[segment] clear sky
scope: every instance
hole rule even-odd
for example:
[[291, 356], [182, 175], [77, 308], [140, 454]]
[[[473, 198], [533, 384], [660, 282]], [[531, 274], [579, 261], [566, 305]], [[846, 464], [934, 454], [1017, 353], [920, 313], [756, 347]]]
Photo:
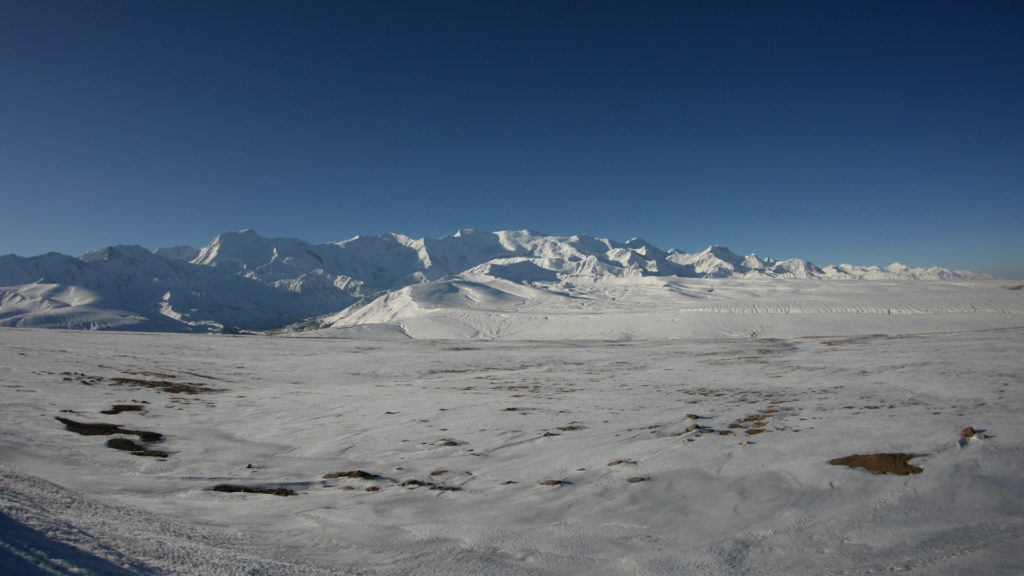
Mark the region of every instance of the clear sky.
[[0, 252], [30, 256], [54, 250], [74, 255], [113, 244], [203, 246], [221, 232], [251, 227], [267, 237], [290, 236], [317, 243], [388, 232], [440, 238], [461, 229], [529, 229], [557, 235], [586, 234], [623, 241], [638, 235], [665, 249], [700, 250], [713, 243], [777, 258], [798, 257], [825, 263], [935, 265], [1024, 278], [1024, 1], [622, 1], [308, 2], [0, 0]]

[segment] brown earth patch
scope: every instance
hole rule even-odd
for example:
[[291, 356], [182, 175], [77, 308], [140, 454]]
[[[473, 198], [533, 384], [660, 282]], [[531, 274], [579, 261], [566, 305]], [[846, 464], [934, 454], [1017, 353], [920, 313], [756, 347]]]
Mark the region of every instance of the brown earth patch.
[[134, 430], [126, 429], [118, 425], [106, 423], [84, 423], [60, 417], [56, 417], [68, 430], [84, 436], [107, 435], [121, 434], [138, 436], [142, 442], [149, 443], [159, 442], [163, 440], [163, 436], [155, 432]]
[[909, 460], [922, 456], [918, 454], [898, 453], [880, 453], [876, 454], [856, 455], [830, 460], [828, 464], [846, 466], [853, 468], [864, 468], [876, 474], [887, 474], [906, 475], [923, 473], [923, 468], [909, 464]]
[[630, 460], [615, 460], [608, 463], [608, 467], [617, 466], [622, 464], [626, 464], [635, 465], [638, 463], [636, 461]]
[[344, 471], [325, 474], [322, 479], [349, 478], [353, 479], [374, 480], [385, 479], [382, 476], [361, 470], [355, 470], [353, 471]]
[[427, 487], [431, 490], [442, 491], [461, 491], [463, 488], [456, 486], [442, 485], [431, 482], [414, 479], [403, 481], [400, 485], [404, 487], [412, 488], [421, 487]]
[[222, 390], [199, 383], [185, 382], [173, 382], [165, 380], [149, 380], [137, 378], [115, 377], [109, 380], [115, 385], [122, 385], [143, 388], [148, 388], [160, 390], [167, 393], [176, 394], [186, 394], [193, 395], [217, 392]]
[[269, 488], [251, 487], [229, 484], [221, 484], [211, 488], [212, 491], [232, 493], [247, 493], [266, 494], [278, 496], [293, 496], [298, 494], [294, 490], [283, 488]]
[[463, 489], [457, 486], [437, 485], [430, 486], [430, 490], [443, 491], [460, 491]]
[[113, 438], [107, 441], [106, 445], [110, 448], [129, 452], [137, 456], [165, 458], [169, 457], [169, 453], [158, 450], [152, 450], [125, 438]]
[[111, 415], [115, 415], [124, 412], [141, 412], [145, 408], [141, 405], [135, 405], [117, 404], [112, 406], [110, 409], [101, 411], [102, 414]]

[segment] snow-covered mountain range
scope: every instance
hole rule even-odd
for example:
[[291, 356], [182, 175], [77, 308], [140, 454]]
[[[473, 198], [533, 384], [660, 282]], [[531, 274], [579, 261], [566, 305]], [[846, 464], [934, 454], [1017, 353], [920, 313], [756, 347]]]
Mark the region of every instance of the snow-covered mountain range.
[[696, 254], [663, 250], [636, 238], [623, 243], [584, 236], [557, 237], [526, 231], [484, 232], [464, 229], [451, 237], [414, 239], [398, 234], [360, 236], [344, 241], [316, 245], [292, 238], [264, 238], [251, 230], [221, 234], [202, 250], [182, 246], [151, 251], [138, 246], [116, 246], [74, 257], [53, 253], [29, 258], [12, 255], [0, 257], [0, 326], [202, 332], [245, 331], [394, 322], [412, 306], [418, 309], [468, 305], [496, 309], [549, 298], [593, 297], [595, 285], [647, 285], [654, 279], [731, 278], [889, 280], [952, 280], [977, 278], [973, 274], [938, 268], [910, 268], [896, 263], [886, 267], [841, 265], [820, 267], [804, 260], [743, 257], [716, 245]]

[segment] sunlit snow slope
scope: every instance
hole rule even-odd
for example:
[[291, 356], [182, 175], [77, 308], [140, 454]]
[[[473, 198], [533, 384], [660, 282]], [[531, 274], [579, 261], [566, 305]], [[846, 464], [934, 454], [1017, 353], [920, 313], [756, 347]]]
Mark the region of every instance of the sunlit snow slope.
[[[465, 230], [447, 238], [414, 240], [396, 233], [318, 245], [287, 238], [266, 239], [248, 230], [221, 235], [200, 251], [181, 246], [152, 252], [137, 246], [113, 246], [78, 258], [53, 253], [29, 258], [0, 256], [0, 326], [188, 332], [226, 332], [384, 325], [384, 330], [420, 337], [453, 338], [622, 338], [671, 337], [688, 331], [695, 313], [944, 314], [965, 312], [1020, 313], [1019, 298], [968, 273], [933, 268], [834, 266], [820, 267], [799, 259], [779, 261], [754, 255], [741, 257], [717, 245], [695, 254], [661, 250], [638, 238], [622, 243], [583, 236], [557, 237], [525, 231], [485, 232]], [[935, 281], [934, 299], [908, 301], [898, 294], [907, 280]], [[759, 328], [717, 318], [726, 333]], [[820, 280], [871, 280], [876, 282], [824, 282]], [[589, 321], [595, 313], [603, 316], [602, 323]]]

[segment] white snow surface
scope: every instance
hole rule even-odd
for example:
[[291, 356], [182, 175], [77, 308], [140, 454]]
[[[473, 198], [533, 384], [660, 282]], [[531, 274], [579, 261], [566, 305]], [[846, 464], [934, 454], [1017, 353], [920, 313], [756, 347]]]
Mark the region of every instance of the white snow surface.
[[515, 282], [474, 272], [433, 282], [412, 285], [321, 319], [326, 331], [363, 325], [387, 325], [399, 328], [410, 337], [428, 339], [562, 340], [567, 339], [624, 340], [737, 337], [793, 338], [813, 334], [858, 334], [885, 333], [892, 330], [937, 331], [949, 329], [1005, 327], [1024, 325], [1024, 298], [1020, 289], [998, 282], [934, 281], [882, 281], [860, 282], [736, 278], [708, 279], [649, 277], [564, 280], [558, 285]]
[[[724, 247], [713, 246], [696, 254], [662, 250], [637, 237], [624, 243], [584, 236], [550, 236], [528, 231], [483, 232], [465, 229], [448, 238], [415, 240], [398, 234], [358, 237], [345, 241], [316, 245], [292, 238], [264, 238], [250, 230], [222, 234], [201, 250], [181, 246], [150, 251], [138, 246], [115, 246], [85, 254], [80, 258], [54, 254], [25, 258], [12, 255], [0, 257], [0, 326], [186, 332], [240, 332], [307, 329], [333, 325], [350, 327], [356, 318], [406, 318], [414, 310], [435, 310], [449, 305], [455, 315], [465, 308], [512, 309], [510, 313], [554, 304], [556, 309], [569, 300], [594, 301], [609, 296], [618, 300], [632, 290], [651, 296], [659, 285], [670, 300], [689, 290], [683, 280], [717, 279], [782, 280], [906, 280], [978, 281], [977, 275], [940, 268], [920, 269], [894, 264], [884, 268], [845, 265], [820, 267], [798, 258], [780, 261], [751, 254], [743, 259]], [[87, 300], [66, 301], [49, 295], [76, 292], [91, 294]], [[468, 332], [461, 324], [452, 332], [456, 337]]]
[[[492, 574], [496, 575], [859, 574], [878, 573], [995, 575], [1021, 573], [1024, 545], [1024, 328], [1020, 313], [1022, 293], [994, 283], [651, 278], [575, 279], [556, 288], [488, 276], [483, 270], [398, 289], [337, 319], [331, 329], [274, 335], [232, 335], [0, 328], [0, 574]], [[898, 477], [828, 464], [833, 458], [872, 453], [910, 453], [922, 473]], [[158, 432], [165, 438], [146, 447], [168, 453], [166, 458], [140, 456], [106, 447], [108, 438], [141, 439], [131, 431]], [[95, 306], [95, 293], [38, 285], [33, 297], [52, 304]], [[67, 429], [57, 418], [121, 426], [113, 435], [81, 436]], [[218, 484], [296, 491], [294, 496], [210, 491]], [[106, 414], [116, 405], [138, 406], [140, 410]], [[557, 260], [562, 242], [543, 247]], [[366, 477], [324, 476], [357, 471]]]

